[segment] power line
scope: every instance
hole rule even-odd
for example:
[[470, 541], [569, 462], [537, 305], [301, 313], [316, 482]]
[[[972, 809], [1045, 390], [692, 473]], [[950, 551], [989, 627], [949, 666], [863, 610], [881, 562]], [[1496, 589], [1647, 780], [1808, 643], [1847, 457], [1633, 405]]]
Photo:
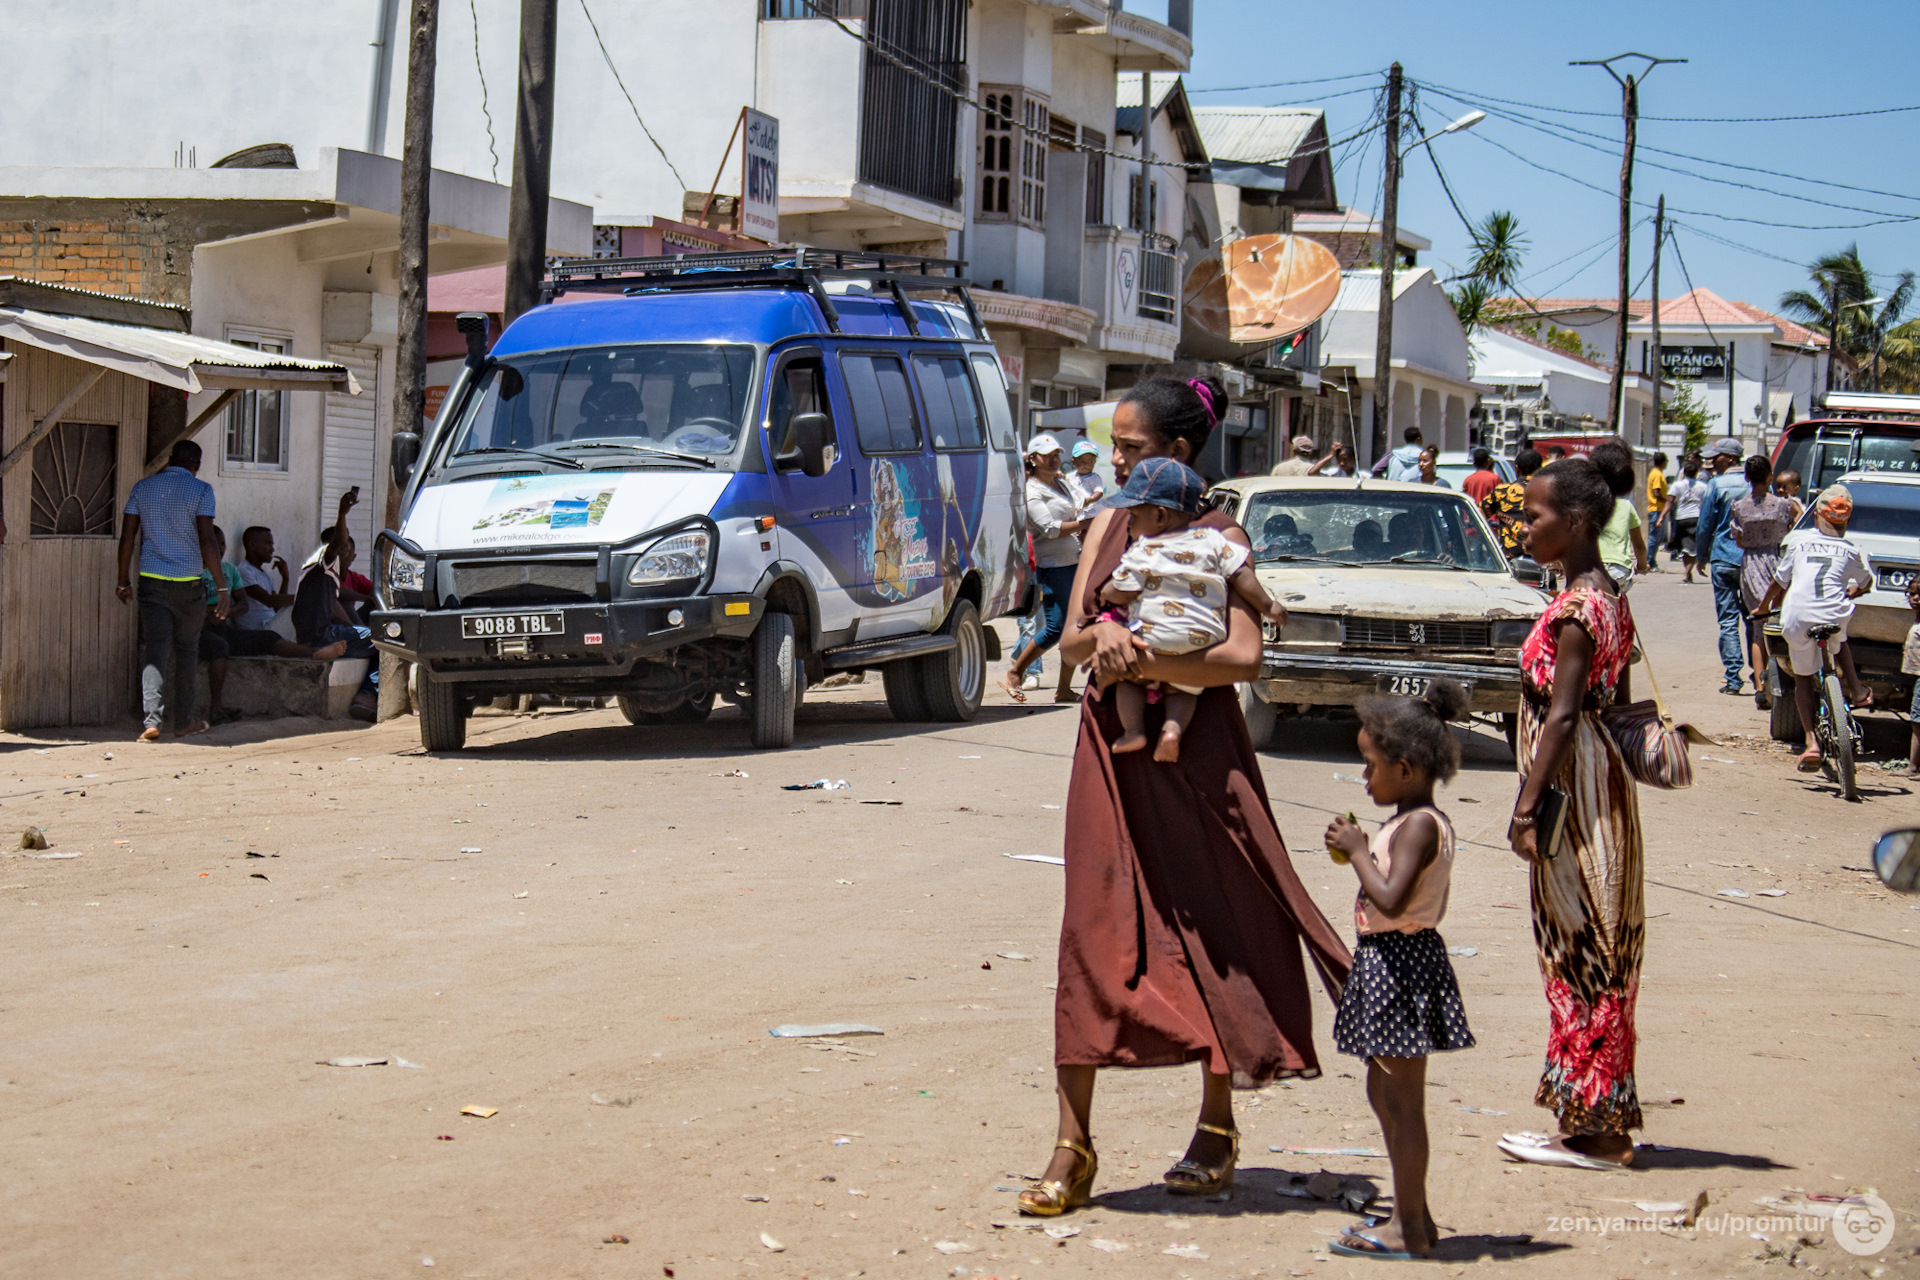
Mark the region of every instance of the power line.
[[626, 99], [638, 124], [649, 141], [665, 162], [683, 191], [690, 189], [661, 144], [648, 127], [614, 63], [585, 0], [580, 0], [581, 6], [592, 30], [604, 60]]
[[1234, 86], [1220, 86], [1204, 88], [1188, 88], [1189, 94], [1235, 92], [1333, 83], [1356, 79], [1379, 79], [1386, 74], [1385, 69], [1322, 78], [1272, 82], [1261, 84]]
[[[1678, 123], [1725, 123], [1732, 124], [1818, 121], [1902, 113], [1920, 112], [1920, 105], [1916, 105], [1845, 112], [1759, 117], [1669, 117], [1642, 115], [1641, 120]], [[1520, 101], [1483, 95], [1487, 100], [1528, 109], [1570, 115], [1615, 119], [1619, 116], [1614, 112], [1574, 109]], [[1430, 87], [1443, 87], [1430, 83]]]
[[[1920, 220], [1920, 214], [1909, 215], [1830, 201], [1702, 173], [1650, 160], [1642, 160], [1646, 166], [1704, 181], [1850, 212], [1862, 213], [1897, 221], [1911, 219]], [[1521, 125], [1561, 141], [1609, 155], [1614, 148], [1585, 141], [1581, 137], [1614, 141], [1601, 135], [1554, 122], [1531, 119], [1437, 89], [1438, 96], [1469, 106], [1480, 107], [1496, 118]], [[1784, 178], [1812, 183], [1820, 181], [1795, 175], [1695, 157], [1650, 146], [1643, 146], [1638, 149]], [[1895, 199], [1920, 201], [1920, 197], [1891, 192], [1871, 191]], [[1846, 184], [1821, 184], [1839, 186]]]

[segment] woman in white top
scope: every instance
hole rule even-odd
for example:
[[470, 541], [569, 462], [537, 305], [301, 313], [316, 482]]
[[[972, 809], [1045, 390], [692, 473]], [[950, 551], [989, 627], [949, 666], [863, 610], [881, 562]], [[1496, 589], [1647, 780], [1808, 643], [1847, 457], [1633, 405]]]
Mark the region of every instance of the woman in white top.
[[1041, 594], [1045, 628], [1022, 650], [1017, 652], [999, 684], [1015, 702], [1025, 703], [1026, 697], [1020, 686], [1030, 665], [1059, 641], [1081, 551], [1080, 539], [1091, 521], [1082, 517], [1080, 498], [1062, 479], [1062, 451], [1059, 442], [1045, 432], [1034, 437], [1027, 450], [1025, 500], [1036, 569], [1036, 586]]

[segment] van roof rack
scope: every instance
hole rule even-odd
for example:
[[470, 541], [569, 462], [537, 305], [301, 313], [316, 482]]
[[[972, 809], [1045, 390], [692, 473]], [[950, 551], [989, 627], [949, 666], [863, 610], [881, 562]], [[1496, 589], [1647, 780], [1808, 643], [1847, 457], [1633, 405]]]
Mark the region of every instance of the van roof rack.
[[907, 291], [952, 293], [962, 306], [979, 341], [988, 338], [971, 298], [962, 260], [876, 252], [828, 250], [797, 246], [753, 251], [644, 257], [564, 259], [553, 264], [543, 288], [543, 301], [549, 301], [571, 290], [642, 292], [765, 287], [807, 290], [818, 304], [832, 332], [841, 333], [838, 310], [823, 285], [826, 280], [856, 280], [889, 290], [912, 336], [920, 336], [919, 322], [907, 300]]

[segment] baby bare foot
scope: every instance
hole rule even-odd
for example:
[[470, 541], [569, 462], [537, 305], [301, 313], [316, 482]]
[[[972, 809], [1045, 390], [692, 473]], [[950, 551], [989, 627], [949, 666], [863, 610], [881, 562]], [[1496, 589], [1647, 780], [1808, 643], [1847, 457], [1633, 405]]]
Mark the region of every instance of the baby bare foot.
[[317, 660], [336, 660], [343, 657], [347, 648], [346, 641], [339, 641], [314, 651], [313, 658]]
[[1142, 750], [1149, 744], [1145, 732], [1125, 732], [1113, 742], [1110, 748], [1111, 754], [1119, 754], [1135, 752]]
[[1177, 726], [1169, 724], [1163, 728], [1159, 742], [1154, 753], [1154, 759], [1158, 762], [1178, 762], [1180, 758], [1181, 732]]

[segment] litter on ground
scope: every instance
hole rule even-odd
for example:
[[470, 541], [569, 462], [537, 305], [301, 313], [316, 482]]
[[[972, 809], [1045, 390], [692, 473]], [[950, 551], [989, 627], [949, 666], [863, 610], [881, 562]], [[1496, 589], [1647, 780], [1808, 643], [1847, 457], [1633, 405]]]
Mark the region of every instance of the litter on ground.
[[1012, 859], [1054, 865], [1064, 866], [1065, 860], [1063, 856], [1042, 854], [1023, 854], [1007, 853], [1002, 856]]
[[814, 790], [852, 790], [851, 784], [844, 779], [838, 781], [823, 778], [810, 783], [794, 784], [785, 784], [781, 789], [793, 791]]
[[830, 1023], [826, 1024], [783, 1024], [770, 1029], [769, 1034], [777, 1038], [798, 1038], [831, 1037], [862, 1035], [884, 1035], [883, 1029], [866, 1024], [850, 1023]]

